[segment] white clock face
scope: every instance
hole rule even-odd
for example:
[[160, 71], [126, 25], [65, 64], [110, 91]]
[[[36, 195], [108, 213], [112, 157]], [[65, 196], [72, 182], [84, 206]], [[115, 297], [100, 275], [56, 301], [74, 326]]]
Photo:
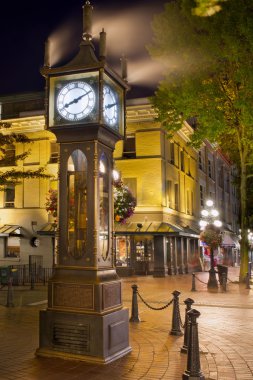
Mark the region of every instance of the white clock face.
[[92, 87], [88, 83], [79, 80], [77, 81], [68, 82], [68, 83], [62, 87], [57, 97], [57, 109], [60, 115], [65, 119], [71, 121], [76, 121], [81, 120], [87, 117], [92, 111], [95, 105], [96, 98], [95, 97], [95, 93]]
[[118, 107], [117, 96], [115, 92], [109, 86], [105, 85], [103, 90], [104, 102], [103, 114], [104, 114], [105, 123], [112, 127], [113, 127], [117, 124], [118, 120]]

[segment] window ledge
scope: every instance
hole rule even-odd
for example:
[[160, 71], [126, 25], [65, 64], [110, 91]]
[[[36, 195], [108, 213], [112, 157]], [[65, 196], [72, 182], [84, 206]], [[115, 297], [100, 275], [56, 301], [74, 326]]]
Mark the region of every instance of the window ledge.
[[0, 262], [3, 261], [4, 261], [4, 262], [9, 260], [13, 262], [20, 262], [20, 258], [12, 257], [2, 257], [4, 258], [0, 258]]

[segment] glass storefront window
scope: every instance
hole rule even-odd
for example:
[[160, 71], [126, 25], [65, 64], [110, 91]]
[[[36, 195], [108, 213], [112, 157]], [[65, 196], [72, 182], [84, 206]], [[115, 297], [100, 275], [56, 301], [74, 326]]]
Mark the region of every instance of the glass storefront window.
[[144, 238], [141, 240], [138, 238], [137, 237], [135, 246], [136, 248], [136, 261], [146, 261], [153, 262], [154, 258], [153, 257], [154, 253], [153, 252], [153, 241], [152, 239]]
[[68, 160], [68, 204], [68, 247], [70, 255], [75, 258], [79, 258], [83, 257], [86, 251], [87, 231], [87, 160], [84, 154], [81, 150], [77, 149], [71, 155]]
[[119, 267], [126, 267], [130, 266], [130, 237], [125, 236], [127, 237], [119, 236], [121, 237], [116, 237], [116, 266]]
[[104, 153], [101, 156], [99, 163], [99, 244], [100, 254], [103, 260], [106, 260], [109, 252], [109, 181], [108, 166], [108, 162], [106, 157]]

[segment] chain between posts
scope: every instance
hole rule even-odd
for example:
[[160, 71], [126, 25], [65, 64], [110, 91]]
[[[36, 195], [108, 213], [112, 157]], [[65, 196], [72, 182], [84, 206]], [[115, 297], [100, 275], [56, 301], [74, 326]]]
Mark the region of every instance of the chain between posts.
[[[152, 306], [147, 303], [139, 293], [137, 290], [137, 294], [143, 303], [149, 308], [153, 310], [162, 310], [166, 308], [172, 304], [173, 302], [173, 298], [165, 305], [159, 308], [152, 307]], [[181, 320], [181, 317], [180, 318]]]
[[199, 279], [196, 275], [195, 273], [195, 278], [200, 282], [206, 285], [207, 285], [207, 283]]

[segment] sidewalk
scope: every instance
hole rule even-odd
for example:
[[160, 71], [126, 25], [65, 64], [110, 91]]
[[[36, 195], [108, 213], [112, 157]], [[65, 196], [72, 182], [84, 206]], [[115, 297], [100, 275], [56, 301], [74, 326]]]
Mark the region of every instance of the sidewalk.
[[[0, 339], [1, 343], [0, 380], [77, 380], [82, 379], [93, 380], [115, 380], [124, 379], [135, 380], [139, 379], [150, 380], [166, 379], [175, 380], [181, 380], [183, 372], [186, 368], [186, 355], [179, 352], [183, 342], [183, 337], [176, 337], [168, 334], [171, 328], [172, 306], [160, 311], [153, 311], [139, 300], [140, 323], [130, 323], [130, 343], [133, 351], [125, 357], [105, 366], [99, 366], [79, 362], [56, 359], [37, 358], [33, 355], [38, 346], [39, 326], [39, 310], [46, 308], [47, 287], [35, 286], [35, 290], [14, 288], [14, 308], [5, 308], [7, 291], [3, 289], [0, 292]], [[229, 282], [227, 293], [222, 293], [220, 289], [217, 293], [208, 292], [205, 284], [208, 279], [208, 273], [196, 273], [196, 292], [191, 292], [192, 275], [181, 275], [155, 279], [151, 276], [143, 277], [134, 277], [123, 279], [123, 303], [131, 313], [132, 284], [137, 284], [140, 293], [144, 300], [156, 307], [166, 304], [172, 297], [171, 293], [175, 290], [180, 291], [180, 308], [182, 319], [184, 318], [184, 300], [189, 297], [195, 300], [194, 308], [200, 311], [201, 315], [198, 320], [199, 326], [199, 338], [201, 353], [201, 368], [206, 379], [221, 380], [244, 380], [253, 379], [253, 356], [252, 351], [253, 331], [252, 327], [253, 313], [253, 289], [246, 289], [245, 285], [234, 284]], [[232, 281], [238, 280], [239, 268], [229, 268], [229, 277]]]

